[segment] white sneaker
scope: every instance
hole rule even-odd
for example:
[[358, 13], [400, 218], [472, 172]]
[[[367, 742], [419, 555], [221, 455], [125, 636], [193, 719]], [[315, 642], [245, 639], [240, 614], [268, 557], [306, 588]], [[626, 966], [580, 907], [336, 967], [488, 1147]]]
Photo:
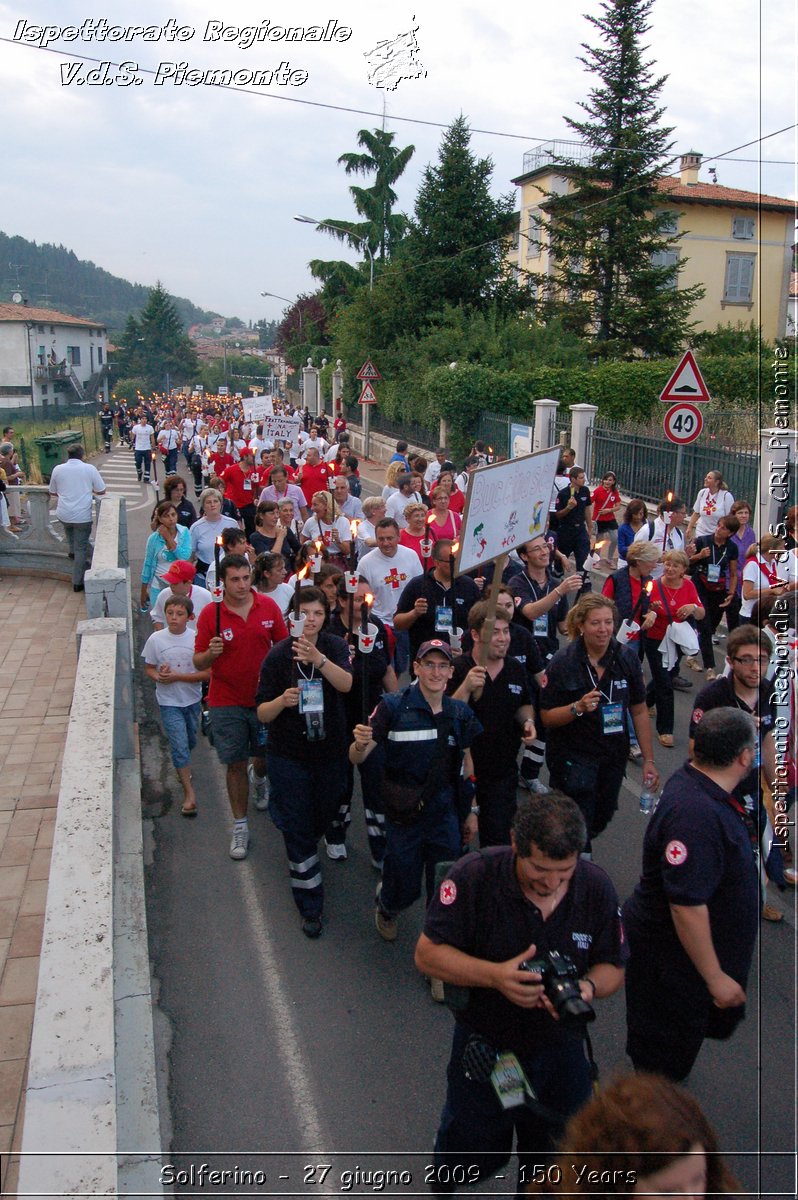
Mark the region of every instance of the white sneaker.
[[444, 1003], [445, 999], [444, 984], [442, 980], [434, 977], [430, 977], [430, 990], [432, 1000], [438, 1003]]
[[235, 860], [242, 860], [246, 858], [248, 849], [249, 841], [248, 826], [234, 826], [229, 853], [231, 858]]
[[325, 837], [324, 841], [327, 855], [331, 860], [345, 860], [348, 856], [346, 845], [343, 843], [329, 843]]
[[269, 809], [269, 783], [267, 777], [260, 778], [255, 773], [253, 764], [249, 762], [248, 769], [248, 779], [254, 790], [254, 803], [256, 810], [263, 812]]

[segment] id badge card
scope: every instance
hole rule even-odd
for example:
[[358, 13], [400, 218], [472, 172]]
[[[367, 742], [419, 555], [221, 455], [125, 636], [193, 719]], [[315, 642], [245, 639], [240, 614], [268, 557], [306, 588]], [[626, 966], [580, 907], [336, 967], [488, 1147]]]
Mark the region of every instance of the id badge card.
[[530, 1090], [525, 1074], [517, 1057], [511, 1052], [505, 1052], [500, 1056], [491, 1073], [491, 1082], [503, 1109], [511, 1109], [523, 1105]]
[[712, 584], [716, 584], [720, 582], [721, 566], [719, 563], [710, 563], [707, 567], [707, 581]]
[[540, 614], [534, 618], [533, 625], [533, 636], [538, 637], [548, 637], [548, 614]]
[[310, 680], [303, 679], [299, 680], [299, 714], [323, 712], [323, 690], [322, 681], [314, 679]]
[[624, 729], [623, 704], [617, 703], [606, 703], [601, 706], [602, 726], [602, 730], [605, 735], [611, 734], [622, 733]]
[[252, 483], [250, 478], [246, 478], [243, 483], [243, 490], [252, 491]]
[[451, 633], [454, 627], [453, 616], [453, 609], [447, 606], [437, 606], [435, 612], [435, 632]]

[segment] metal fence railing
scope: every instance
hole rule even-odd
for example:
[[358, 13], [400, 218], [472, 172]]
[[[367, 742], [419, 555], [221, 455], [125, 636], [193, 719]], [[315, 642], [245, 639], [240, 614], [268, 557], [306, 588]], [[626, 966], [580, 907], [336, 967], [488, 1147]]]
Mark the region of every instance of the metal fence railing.
[[494, 457], [504, 458], [510, 455], [510, 427], [513, 420], [509, 415], [492, 412], [482, 412], [477, 431], [476, 439], [485, 442], [492, 450]]
[[412, 420], [394, 420], [377, 411], [372, 410], [370, 425], [371, 431], [377, 433], [400, 440], [404, 440], [420, 448], [425, 448], [432, 452], [436, 449], [439, 443], [439, 427], [426, 425]]
[[[626, 428], [620, 423], [596, 423], [588, 433], [586, 464], [588, 476], [592, 482], [600, 479], [603, 472], [610, 470], [616, 474], [621, 493], [655, 503], [675, 489], [678, 447], [665, 439], [664, 434], [645, 434]], [[720, 470], [734, 496], [755, 503], [759, 462], [758, 449], [733, 449], [718, 436], [683, 447], [678, 490], [689, 506], [702, 485], [707, 471]]]

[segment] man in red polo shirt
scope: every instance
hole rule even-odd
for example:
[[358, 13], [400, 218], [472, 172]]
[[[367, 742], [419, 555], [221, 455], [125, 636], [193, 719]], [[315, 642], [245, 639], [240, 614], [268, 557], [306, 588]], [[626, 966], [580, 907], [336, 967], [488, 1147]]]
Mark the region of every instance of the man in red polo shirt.
[[265, 748], [256, 714], [256, 693], [261, 664], [273, 645], [288, 636], [280, 609], [271, 598], [252, 589], [250, 567], [244, 555], [233, 554], [224, 556], [218, 568], [225, 596], [220, 605], [220, 636], [216, 636], [217, 604], [207, 605], [198, 619], [193, 661], [196, 670], [211, 669], [208, 699], [212, 739], [220, 761], [225, 765], [228, 796], [234, 821], [229, 857], [238, 860], [246, 858], [249, 841], [247, 818], [249, 783], [247, 768], [250, 757], [256, 786], [266, 777]]
[[231, 499], [239, 512], [248, 537], [254, 532], [255, 526], [256, 503], [262, 487], [261, 474], [255, 467], [254, 453], [246, 451], [242, 455], [239, 463], [226, 467], [220, 476], [226, 483], [225, 497]]
[[305, 459], [298, 472], [296, 481], [302, 490], [309, 508], [314, 492], [327, 490], [329, 477], [334, 474], [332, 465], [322, 461], [319, 450], [314, 447], [308, 450]]

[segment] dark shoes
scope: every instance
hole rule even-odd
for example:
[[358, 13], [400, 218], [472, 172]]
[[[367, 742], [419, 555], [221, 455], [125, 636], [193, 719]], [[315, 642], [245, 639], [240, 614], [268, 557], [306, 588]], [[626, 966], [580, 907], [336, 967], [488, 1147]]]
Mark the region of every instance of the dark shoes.
[[305, 917], [302, 921], [302, 931], [305, 936], [311, 939], [316, 939], [322, 934], [322, 923], [320, 917]]
[[675, 690], [686, 691], [692, 689], [693, 683], [679, 676], [675, 676], [672, 680], [672, 686]]
[[85, 591], [85, 585], [82, 583], [78, 584], [73, 584], [73, 592], [78, 593]]

